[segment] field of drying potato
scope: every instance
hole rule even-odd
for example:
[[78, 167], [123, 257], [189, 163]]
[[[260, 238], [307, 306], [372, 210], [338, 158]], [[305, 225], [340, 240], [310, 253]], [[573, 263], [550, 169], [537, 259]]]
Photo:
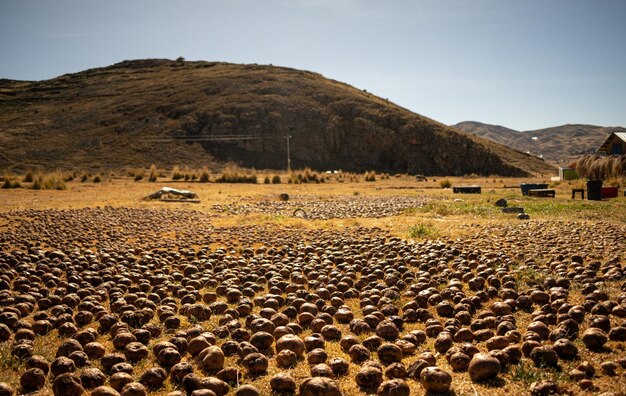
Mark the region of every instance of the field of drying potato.
[[[67, 191], [0, 191], [0, 396], [21, 394], [56, 395], [316, 395], [471, 395], [626, 394], [626, 198], [592, 203], [567, 198], [569, 186], [561, 186], [556, 199], [525, 198], [505, 185], [519, 181], [481, 180], [482, 195], [459, 196], [430, 184], [393, 180], [365, 183], [288, 186], [183, 185], [198, 192], [200, 205], [140, 201], [160, 185], [114, 180], [95, 186], [71, 183]], [[499, 197], [527, 210], [529, 221], [502, 213], [494, 204]], [[289, 200], [279, 200], [278, 193], [289, 193]]]

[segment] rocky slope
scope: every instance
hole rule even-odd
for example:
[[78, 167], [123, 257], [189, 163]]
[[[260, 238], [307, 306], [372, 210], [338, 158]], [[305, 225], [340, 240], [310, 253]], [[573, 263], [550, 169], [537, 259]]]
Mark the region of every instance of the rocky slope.
[[370, 170], [417, 173], [430, 175], [495, 174], [514, 176], [553, 171], [550, 166], [533, 157], [443, 125], [366, 92], [311, 72], [271, 66], [161, 60], [150, 59], [123, 62], [110, 66], [62, 76], [51, 80], [34, 82], [0, 80], [0, 169], [37, 167], [54, 168], [115, 168], [156, 164], [160, 166], [185, 165], [202, 166], [230, 160], [247, 167], [286, 169], [287, 134], [291, 136], [290, 145], [293, 168], [340, 169], [354, 171]]

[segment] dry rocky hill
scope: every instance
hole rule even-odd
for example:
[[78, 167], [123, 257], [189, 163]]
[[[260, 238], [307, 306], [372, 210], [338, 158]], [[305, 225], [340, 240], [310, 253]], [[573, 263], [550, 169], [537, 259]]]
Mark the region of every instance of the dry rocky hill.
[[45, 169], [92, 168], [116, 168], [154, 164], [161, 166], [188, 165], [196, 167], [229, 161], [258, 168], [285, 169], [287, 160], [287, 135], [291, 135], [290, 145], [293, 168], [340, 169], [351, 171], [371, 170], [432, 175], [494, 174], [520, 176], [530, 173], [547, 173], [555, 170], [539, 159], [457, 130], [416, 114], [369, 93], [311, 72], [271, 66], [149, 59], [123, 62], [114, 65], [36, 82], [0, 80], [0, 169], [40, 167]]
[[623, 127], [604, 127], [591, 125], [571, 124], [536, 130], [521, 132], [500, 126], [471, 121], [465, 121], [452, 126], [452, 127], [493, 141], [524, 152], [543, 157], [547, 161], [566, 164], [575, 158], [585, 154], [595, 153], [612, 132], [621, 131], [626, 131]]

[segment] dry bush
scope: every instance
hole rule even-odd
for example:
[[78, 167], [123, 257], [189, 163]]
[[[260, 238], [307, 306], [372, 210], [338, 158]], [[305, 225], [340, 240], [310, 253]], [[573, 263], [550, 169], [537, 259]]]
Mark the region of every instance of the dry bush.
[[175, 172], [177, 167], [174, 168], [173, 173], [173, 181], [174, 179], [175, 181], [174, 176], [179, 176], [178, 180], [183, 179], [184, 181], [188, 181], [192, 180], [194, 181], [198, 179], [198, 176], [196, 175], [196, 171], [187, 166], [185, 166], [178, 170], [178, 175]]
[[450, 188], [452, 187], [452, 183], [447, 179], [444, 179], [439, 182], [440, 187], [445, 189], [446, 188]]
[[[200, 183], [207, 183], [210, 181], [210, 177], [209, 173], [207, 169], [203, 169], [201, 172], [201, 174], [199, 180]], [[196, 174], [192, 175], [192, 180], [193, 180], [195, 175]]]
[[23, 177], [23, 182], [30, 183], [32, 183], [34, 179], [33, 173], [32, 171], [28, 171], [24, 178]]
[[300, 180], [305, 183], [309, 183], [311, 182], [318, 183], [322, 182], [319, 173], [313, 171], [309, 168], [305, 168], [303, 172], [300, 174], [298, 174], [298, 177], [302, 179]]
[[618, 187], [626, 187], [626, 177], [613, 177], [606, 180], [605, 183], [607, 186]]
[[595, 155], [587, 155], [579, 159], [576, 165], [576, 168], [580, 176], [592, 180], [607, 180], [620, 178], [626, 176], [626, 155], [614, 155], [606, 157]]
[[153, 163], [150, 168], [150, 174], [148, 180], [150, 182], [156, 182], [158, 177], [158, 174], [156, 166]]
[[316, 183], [324, 183], [325, 181], [324, 176], [317, 172], [312, 170], [309, 168], [305, 168], [304, 170], [300, 171], [290, 174], [290, 177], [288, 181], [289, 184]]
[[74, 171], [74, 172], [68, 174], [64, 177], [64, 181], [66, 182], [70, 182], [74, 180], [77, 176], [77, 172]]
[[376, 175], [375, 171], [370, 171], [372, 172], [366, 172], [365, 175], [365, 181], [369, 182], [373, 182], [376, 181]]
[[177, 181], [185, 178], [185, 173], [181, 171], [179, 167], [178, 166], [174, 166], [172, 172], [172, 179], [173, 181]]
[[257, 184], [257, 177], [254, 172], [250, 173], [244, 172], [239, 169], [235, 168], [226, 168], [219, 177], [215, 179], [215, 182], [220, 183], [248, 183]]
[[141, 168], [127, 168], [125, 171], [126, 176], [130, 177], [135, 178], [140, 175], [142, 179], [145, 175], [145, 169]]
[[359, 183], [361, 181], [361, 177], [357, 174], [349, 172], [339, 171], [339, 172], [336, 177], [338, 182], [342, 183], [345, 182]]
[[21, 182], [19, 181], [17, 177], [13, 176], [5, 176], [4, 178], [4, 182], [1, 187], [3, 189], [9, 189], [22, 188]]
[[68, 189], [63, 179], [62, 175], [58, 172], [53, 173], [44, 175], [40, 174], [34, 177], [34, 180], [31, 188], [37, 190], [63, 190]]

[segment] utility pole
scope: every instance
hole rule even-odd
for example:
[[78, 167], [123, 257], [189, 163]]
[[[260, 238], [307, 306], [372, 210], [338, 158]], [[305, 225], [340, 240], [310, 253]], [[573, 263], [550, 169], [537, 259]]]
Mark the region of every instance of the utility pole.
[[[291, 173], [291, 167], [290, 148], [290, 141], [291, 135], [289, 134], [285, 136], [287, 140], [287, 169], [288, 173]], [[291, 131], [294, 128], [290, 128], [290, 133]]]

